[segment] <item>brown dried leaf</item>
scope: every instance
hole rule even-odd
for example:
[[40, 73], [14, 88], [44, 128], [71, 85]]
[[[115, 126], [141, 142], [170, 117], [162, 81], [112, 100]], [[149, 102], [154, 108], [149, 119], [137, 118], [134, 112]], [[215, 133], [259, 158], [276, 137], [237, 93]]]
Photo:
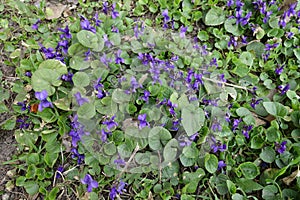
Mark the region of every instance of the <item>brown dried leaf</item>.
[[66, 8], [67, 6], [62, 4], [58, 4], [56, 5], [51, 5], [46, 8], [46, 19], [50, 20], [59, 18], [59, 16], [60, 18], [63, 12]]
[[282, 179], [283, 181], [286, 185], [290, 185], [295, 178], [300, 176], [300, 172], [298, 169], [295, 171], [290, 175]]

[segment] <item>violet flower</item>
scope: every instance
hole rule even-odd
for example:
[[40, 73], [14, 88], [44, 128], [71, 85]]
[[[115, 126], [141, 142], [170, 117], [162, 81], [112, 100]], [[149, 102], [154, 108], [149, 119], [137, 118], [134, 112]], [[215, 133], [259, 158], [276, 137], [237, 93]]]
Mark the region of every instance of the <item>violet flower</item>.
[[243, 131], [242, 129], [242, 133], [248, 140], [249, 138], [249, 132], [252, 130], [253, 126], [251, 125], [247, 125], [249, 126], [244, 126]]
[[283, 71], [285, 65], [284, 64], [280, 67], [275, 69], [275, 73], [278, 75], [280, 75]]
[[131, 92], [135, 93], [137, 91], [135, 90], [142, 87], [141, 84], [139, 84], [134, 76], [131, 77], [131, 83], [130, 81], [131, 87]]
[[139, 129], [141, 129], [147, 126], [151, 126], [150, 125], [146, 120], [147, 116], [146, 112], [145, 114], [141, 114], [138, 116], [139, 124]]
[[122, 52], [123, 51], [119, 49], [115, 55], [115, 62], [116, 64], [120, 64], [125, 62], [123, 58], [121, 57], [120, 57]]
[[101, 140], [102, 142], [106, 142], [108, 137], [108, 136], [112, 134], [111, 132], [107, 132], [103, 129], [101, 129]]
[[88, 20], [82, 16], [81, 17], [82, 21], [80, 23], [82, 29], [85, 30], [90, 31], [94, 33], [96, 33], [96, 28], [92, 26], [91, 25], [89, 21], [90, 20]]
[[29, 110], [30, 108], [30, 104], [27, 108], [26, 102], [27, 104], [27, 101], [22, 101], [24, 102], [18, 102], [17, 105], [20, 106], [21, 106], [21, 111]]
[[30, 77], [32, 76], [32, 73], [28, 71], [26, 73], [25, 71], [25, 76]]
[[83, 179], [81, 179], [81, 183], [83, 184], [87, 184], [87, 192], [92, 192], [93, 187], [94, 188], [97, 188], [98, 186], [98, 182], [92, 179], [91, 175], [88, 174], [87, 173]]
[[102, 21], [98, 19], [98, 12], [96, 12], [93, 18], [93, 19], [95, 23], [95, 25], [99, 27], [102, 22]]
[[280, 95], [284, 95], [290, 88], [290, 85], [288, 84], [285, 86], [281, 86], [283, 85], [278, 86], [279, 90], [281, 91]]
[[84, 158], [85, 158], [84, 154], [79, 154], [78, 150], [76, 148], [72, 148], [71, 150], [72, 156], [70, 157], [74, 158], [72, 159], [77, 158], [77, 164], [79, 164], [79, 165], [83, 163], [84, 162]]
[[234, 5], [234, 0], [228, 0], [227, 3], [227, 7], [232, 7], [230, 6]]
[[73, 83], [72, 79], [73, 77], [73, 73], [69, 72], [67, 73], [69, 74], [64, 74], [61, 76], [61, 80], [64, 80], [62, 81]]
[[84, 103], [89, 102], [87, 98], [82, 97], [80, 92], [78, 92], [75, 94], [74, 95], [79, 106], [82, 106]]
[[211, 127], [211, 128], [214, 132], [218, 131], [222, 131], [222, 127], [220, 123], [217, 119], [215, 119]]
[[221, 159], [218, 163], [218, 169], [216, 170], [220, 170], [218, 171], [222, 170], [222, 168], [226, 167], [226, 163], [222, 160]]
[[215, 153], [218, 151], [222, 152], [226, 150], [227, 146], [226, 144], [222, 144], [221, 142], [216, 140], [214, 136], [211, 136], [210, 147], [214, 154]]
[[125, 186], [128, 184], [122, 181], [119, 181], [121, 182], [117, 185], [119, 186], [113, 185], [113, 186], [110, 191], [110, 195], [109, 193], [110, 199], [115, 199], [118, 194], [120, 195], [121, 194], [126, 191]]
[[239, 124], [242, 120], [243, 119], [234, 119], [233, 126], [232, 125], [232, 130], [234, 133], [237, 128], [238, 128]]
[[286, 145], [287, 141], [283, 141], [283, 142], [279, 144], [278, 142], [275, 143], [275, 147], [276, 151], [280, 154], [283, 154], [284, 153], [286, 149]]
[[102, 124], [106, 125], [108, 130], [110, 131], [114, 129], [118, 126], [118, 123], [114, 121], [114, 120], [116, 116], [114, 116], [116, 115], [112, 116], [110, 120], [107, 120], [102, 123]]
[[38, 25], [42, 22], [41, 21], [39, 18], [36, 22], [36, 23], [33, 24], [32, 27], [33, 30], [37, 30], [38, 29]]
[[264, 100], [260, 98], [261, 99], [252, 98], [250, 105], [254, 110], [257, 104], [258, 105], [260, 102], [260, 101]]
[[107, 34], [104, 34], [103, 37], [104, 42], [106, 47], [110, 48], [113, 44], [109, 41]]
[[72, 37], [72, 36], [69, 30], [68, 25], [64, 28], [66, 29], [63, 29], [59, 28], [58, 30], [64, 33], [60, 35], [60, 39], [67, 38], [67, 39], [71, 39]]
[[150, 92], [146, 90], [144, 90], [144, 93], [142, 97], [141, 95], [141, 99], [146, 102], [148, 103], [150, 94]]
[[104, 52], [103, 54], [100, 58], [100, 60], [104, 65], [109, 66], [109, 62], [110, 63], [113, 61], [109, 58], [107, 58], [107, 56]]
[[103, 7], [102, 11], [107, 15], [108, 13], [108, 8], [109, 10], [108, 6], [108, 2], [107, 1], [103, 1], [103, 5], [102, 3]]
[[35, 97], [39, 100], [40, 100], [39, 106], [38, 107], [38, 111], [41, 112], [42, 112], [44, 108], [50, 107], [53, 108], [53, 106], [52, 102], [50, 102], [47, 100], [48, 96], [48, 92], [45, 90], [44, 90], [40, 92], [35, 92]]
[[62, 173], [64, 169], [63, 166], [60, 165], [57, 169], [56, 172], [57, 170], [56, 175], [56, 179], [59, 179], [61, 177], [61, 173]]
[[180, 31], [180, 37], [183, 38], [185, 37], [185, 34], [188, 28], [189, 27], [185, 26], [187, 27], [181, 26]]
[[25, 117], [21, 117], [17, 118], [16, 123], [19, 123], [19, 129], [25, 129], [29, 128], [29, 124], [30, 126], [29, 121], [29, 117], [27, 116], [23, 116]]
[[91, 52], [89, 48], [88, 51], [84, 53], [85, 57], [84, 61], [88, 61], [91, 54]]
[[113, 3], [112, 8], [112, 14], [111, 12], [112, 16], [112, 19], [114, 19], [118, 17], [119, 16], [119, 12], [115, 9], [116, 7], [116, 3]]

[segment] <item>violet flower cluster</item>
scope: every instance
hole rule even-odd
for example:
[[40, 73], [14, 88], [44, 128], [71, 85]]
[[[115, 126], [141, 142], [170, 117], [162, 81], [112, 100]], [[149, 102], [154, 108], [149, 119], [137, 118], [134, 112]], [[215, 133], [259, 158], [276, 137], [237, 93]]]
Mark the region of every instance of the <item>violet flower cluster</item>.
[[268, 21], [273, 12], [271, 11], [267, 11], [267, 3], [265, 2], [262, 1], [264, 0], [258, 0], [254, 2], [251, 3], [254, 5], [254, 8], [259, 10], [262, 15], [264, 15], [263, 22], [264, 23], [266, 24]]
[[44, 108], [48, 108], [49, 107], [53, 108], [53, 106], [52, 102], [50, 102], [47, 100], [48, 96], [48, 92], [45, 90], [44, 90], [40, 92], [35, 92], [35, 96], [39, 101], [40, 99], [40, 102], [38, 106], [38, 111], [41, 112], [42, 112]]
[[[242, 27], [243, 26], [247, 25], [249, 21], [251, 16], [252, 16], [252, 12], [251, 11], [249, 12], [243, 17], [243, 9], [244, 3], [239, 0], [236, 0], [235, 3], [236, 9], [235, 16], [231, 16], [230, 18], [235, 18], [236, 20], [236, 24], [238, 25], [239, 23]], [[232, 0], [231, 0], [227, 2], [227, 6], [230, 7], [234, 5], [234, 1]]]
[[120, 181], [118, 185], [113, 185], [110, 191], [110, 195], [109, 193], [110, 199], [114, 200], [117, 196], [118, 195], [123, 194], [121, 193], [126, 192], [125, 186], [128, 184], [122, 181]]

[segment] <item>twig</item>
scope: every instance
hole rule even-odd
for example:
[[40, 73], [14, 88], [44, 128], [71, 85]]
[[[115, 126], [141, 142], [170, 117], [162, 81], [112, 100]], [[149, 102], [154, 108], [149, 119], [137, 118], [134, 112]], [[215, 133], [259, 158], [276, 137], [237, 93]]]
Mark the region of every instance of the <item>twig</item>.
[[130, 157], [128, 161], [127, 161], [125, 166], [121, 172], [118, 176], [119, 177], [115, 180], [118, 180], [121, 176], [127, 169], [130, 163], [133, 159], [135, 155], [139, 149], [140, 148], [138, 144], [137, 143], [136, 149], [135, 147], [134, 151]]
[[159, 183], [161, 183], [162, 171], [161, 172], [162, 167], [161, 169], [161, 164], [162, 160], [161, 162], [161, 156], [159, 151], [156, 152], [158, 152], [159, 160], [158, 166], [159, 168]]
[[202, 77], [202, 79], [210, 81], [216, 83], [226, 85], [237, 88], [241, 89], [246, 90], [248, 91], [249, 90], [245, 87], [232, 84], [224, 82], [217, 80], [212, 79], [204, 77]]

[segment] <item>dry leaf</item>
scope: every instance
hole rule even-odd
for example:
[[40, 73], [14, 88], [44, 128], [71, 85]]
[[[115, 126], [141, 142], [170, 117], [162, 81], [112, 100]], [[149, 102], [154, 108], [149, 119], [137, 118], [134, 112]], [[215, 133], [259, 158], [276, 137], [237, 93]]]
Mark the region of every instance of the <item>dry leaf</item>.
[[290, 185], [295, 178], [300, 176], [300, 171], [298, 170], [295, 171], [290, 175], [282, 179], [283, 181], [286, 185]]
[[67, 6], [62, 4], [58, 4], [56, 5], [51, 5], [46, 8], [46, 19], [50, 20], [59, 18], [59, 16], [60, 18], [63, 12], [66, 8]]

